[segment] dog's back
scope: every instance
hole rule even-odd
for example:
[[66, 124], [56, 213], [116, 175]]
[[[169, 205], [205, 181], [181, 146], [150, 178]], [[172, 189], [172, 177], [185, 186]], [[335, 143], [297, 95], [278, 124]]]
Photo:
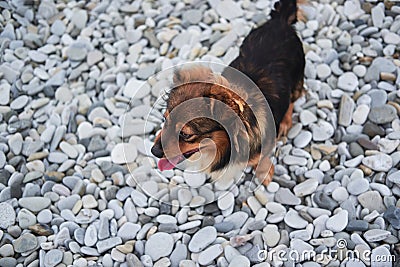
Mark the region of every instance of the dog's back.
[[302, 44], [292, 25], [297, 21], [297, 7], [296, 0], [281, 0], [275, 4], [275, 10], [271, 12], [271, 19], [262, 26], [250, 32], [242, 44], [239, 56], [232, 62], [230, 66], [239, 70], [244, 73], [252, 79], [262, 91], [268, 102], [274, 116], [276, 128], [278, 133], [280, 124], [288, 108], [291, 101], [295, 101], [301, 94], [303, 89], [303, 77], [305, 62]]

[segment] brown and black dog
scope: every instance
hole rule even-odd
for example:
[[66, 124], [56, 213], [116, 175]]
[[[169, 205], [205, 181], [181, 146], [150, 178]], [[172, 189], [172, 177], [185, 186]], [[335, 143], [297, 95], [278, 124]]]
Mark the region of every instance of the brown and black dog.
[[[236, 164], [245, 160], [248, 165], [255, 167], [257, 176], [265, 186], [271, 181], [274, 170], [267, 152], [262, 151], [263, 136], [272, 123], [279, 137], [285, 135], [292, 125], [293, 102], [302, 95], [305, 60], [302, 44], [293, 26], [297, 19], [297, 5], [296, 0], [281, 0], [275, 4], [269, 21], [262, 26], [250, 32], [242, 44], [239, 55], [230, 65], [250, 78], [262, 92], [261, 97], [248, 92], [241, 84], [232, 84], [229, 75], [219, 75], [204, 67], [176, 70], [174, 77], [175, 87], [168, 93], [167, 108], [165, 114], [165, 123], [162, 129], [155, 139], [154, 145], [151, 150], [154, 155], [159, 158], [158, 166], [160, 170], [171, 169], [186, 159], [192, 160], [202, 155], [201, 163], [202, 169], [212, 175], [232, 167]], [[274, 122], [267, 120], [265, 107], [257, 104], [266, 100], [272, 112]], [[184, 105], [194, 98], [201, 102]], [[239, 127], [232, 117], [238, 118], [243, 127]], [[215, 103], [223, 103], [224, 107]], [[242, 152], [246, 146], [246, 153]], [[199, 113], [205, 116], [199, 117]]]

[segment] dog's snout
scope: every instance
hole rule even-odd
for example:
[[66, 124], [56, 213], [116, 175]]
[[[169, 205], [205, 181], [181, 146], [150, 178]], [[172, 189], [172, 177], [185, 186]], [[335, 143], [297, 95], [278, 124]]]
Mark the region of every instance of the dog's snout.
[[151, 149], [152, 154], [157, 157], [159, 158], [163, 157], [164, 153], [160, 142], [156, 142]]

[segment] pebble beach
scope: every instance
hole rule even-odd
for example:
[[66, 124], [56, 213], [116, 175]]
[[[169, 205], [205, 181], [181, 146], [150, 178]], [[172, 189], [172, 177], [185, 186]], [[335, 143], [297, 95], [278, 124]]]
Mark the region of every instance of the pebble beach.
[[40, 1], [0, 0], [0, 267], [101, 267], [192, 267], [209, 266], [228, 267], [327, 266], [331, 267], [400, 266], [400, 74], [400, 2], [363, 0], [311, 1], [300, 6], [307, 20], [296, 22], [295, 27], [303, 43], [306, 60], [304, 85], [307, 93], [295, 102], [292, 127], [287, 136], [277, 141], [274, 157], [275, 173], [273, 180], [267, 187], [252, 179], [249, 168], [236, 179], [211, 182], [205, 174], [188, 172], [177, 169], [160, 172], [157, 168], [157, 159], [150, 152], [154, 138], [163, 121], [163, 107], [157, 101], [169, 85], [154, 76], [179, 64], [199, 60], [227, 65], [238, 56], [240, 45], [249, 32], [267, 21], [274, 3], [269, 0], [162, 0], [158, 1], [142, 0]]

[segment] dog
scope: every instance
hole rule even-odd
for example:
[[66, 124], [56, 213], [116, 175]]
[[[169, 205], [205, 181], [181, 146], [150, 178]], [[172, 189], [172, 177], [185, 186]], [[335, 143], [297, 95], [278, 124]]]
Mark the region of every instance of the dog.
[[[247, 75], [258, 87], [262, 92], [261, 97], [249, 91], [240, 84], [233, 83], [229, 77], [235, 78], [225, 70], [220, 76], [204, 66], [176, 70], [174, 74], [174, 86], [168, 94], [164, 126], [155, 138], [151, 153], [159, 158], [158, 167], [161, 171], [173, 168], [185, 160], [197, 162], [204, 171], [212, 176], [241, 163], [254, 168], [256, 177], [266, 186], [271, 182], [274, 170], [269, 153], [271, 146], [267, 144], [268, 150], [262, 147], [267, 130], [275, 127], [278, 137], [286, 135], [292, 124], [293, 103], [303, 94], [303, 84], [305, 61], [302, 43], [293, 26], [297, 22], [298, 12], [296, 0], [281, 0], [274, 5], [270, 20], [260, 27], [251, 31], [242, 43], [238, 57], [229, 66]], [[268, 102], [273, 118], [268, 120], [266, 107], [260, 104], [264, 101]]]

